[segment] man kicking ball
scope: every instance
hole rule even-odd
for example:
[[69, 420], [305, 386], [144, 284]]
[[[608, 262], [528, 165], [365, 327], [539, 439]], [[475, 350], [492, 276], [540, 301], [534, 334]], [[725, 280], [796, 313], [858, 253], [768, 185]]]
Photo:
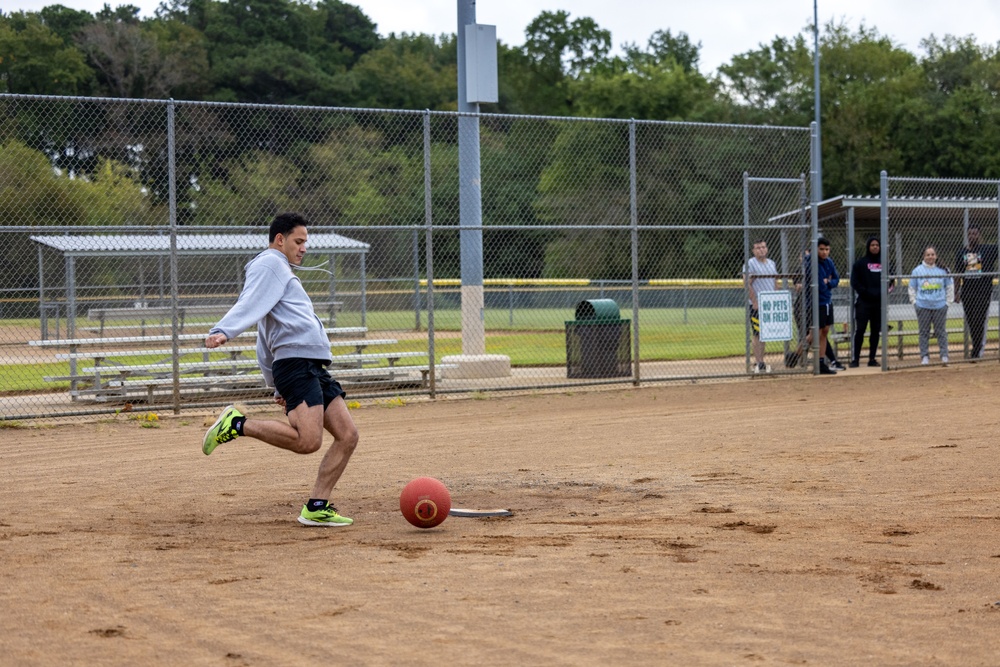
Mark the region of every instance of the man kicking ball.
[[286, 213], [277, 216], [270, 226], [268, 248], [247, 263], [244, 287], [236, 303], [211, 331], [205, 341], [205, 348], [216, 348], [257, 324], [257, 360], [268, 387], [275, 387], [275, 401], [285, 409], [289, 423], [273, 420], [250, 419], [231, 406], [226, 407], [204, 437], [203, 451], [207, 456], [218, 446], [241, 436], [249, 436], [277, 447], [301, 454], [315, 453], [321, 448], [324, 428], [334, 436], [334, 442], [322, 459], [310, 498], [301, 511], [297, 521], [307, 526], [345, 526], [353, 523], [352, 519], [340, 515], [328, 500], [358, 443], [359, 435], [344, 399], [346, 395], [340, 384], [330, 376], [327, 367], [332, 361], [329, 342], [322, 323], [314, 312], [312, 302], [291, 267], [301, 265], [307, 243], [307, 221], [295, 213]]

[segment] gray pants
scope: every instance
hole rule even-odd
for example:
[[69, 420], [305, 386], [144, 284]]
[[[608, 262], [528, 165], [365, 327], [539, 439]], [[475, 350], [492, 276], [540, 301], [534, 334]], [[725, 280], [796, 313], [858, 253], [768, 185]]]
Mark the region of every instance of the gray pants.
[[916, 307], [916, 312], [919, 331], [919, 345], [921, 357], [929, 356], [929, 344], [932, 324], [939, 346], [941, 357], [948, 357], [947, 307], [938, 309], [929, 309]]

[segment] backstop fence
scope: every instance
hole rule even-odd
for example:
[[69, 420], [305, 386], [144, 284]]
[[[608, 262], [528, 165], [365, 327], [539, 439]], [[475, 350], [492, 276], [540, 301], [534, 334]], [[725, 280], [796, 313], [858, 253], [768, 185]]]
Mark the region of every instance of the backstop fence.
[[[217, 405], [234, 400], [271, 402], [256, 365], [254, 330], [214, 351], [203, 348], [204, 337], [240, 295], [244, 264], [267, 246], [267, 226], [277, 213], [294, 210], [310, 220], [308, 252], [298, 273], [331, 340], [333, 371], [353, 399], [738, 376], [756, 371], [743, 270], [755, 240], [765, 239], [778, 269], [777, 288], [793, 292], [812, 233], [807, 182], [813, 137], [802, 128], [478, 114], [481, 220], [471, 226], [461, 219], [459, 113], [11, 95], [0, 97], [0, 420]], [[482, 307], [472, 323], [461, 307], [469, 292], [461, 266], [471, 237], [480, 247]], [[607, 365], [605, 336], [585, 332], [607, 321], [577, 317], [586, 301], [618, 330], [614, 354], [628, 356]], [[806, 372], [781, 363], [794, 338], [765, 344], [766, 365], [774, 372]], [[585, 371], [571, 370], [571, 329], [574, 349]], [[469, 342], [479, 328], [485, 333], [481, 350]], [[466, 363], [481, 355], [489, 364]]]

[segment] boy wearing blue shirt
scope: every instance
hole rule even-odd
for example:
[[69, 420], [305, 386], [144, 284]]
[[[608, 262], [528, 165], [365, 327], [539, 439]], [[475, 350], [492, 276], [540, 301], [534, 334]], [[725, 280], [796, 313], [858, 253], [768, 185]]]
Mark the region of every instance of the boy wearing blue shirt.
[[[834, 322], [832, 299], [832, 289], [839, 285], [840, 277], [830, 256], [830, 242], [824, 237], [820, 237], [817, 241], [819, 326], [819, 349], [825, 351], [828, 345], [828, 336], [830, 328]], [[812, 326], [811, 260], [807, 253], [803, 265], [804, 282], [802, 290], [805, 296], [807, 319], [807, 326]], [[823, 355], [820, 360], [820, 373], [832, 375], [836, 373]], [[802, 349], [790, 354], [790, 359], [786, 361], [786, 365], [795, 365], [802, 354]], [[813, 332], [810, 328], [804, 342], [811, 347], [813, 339]]]

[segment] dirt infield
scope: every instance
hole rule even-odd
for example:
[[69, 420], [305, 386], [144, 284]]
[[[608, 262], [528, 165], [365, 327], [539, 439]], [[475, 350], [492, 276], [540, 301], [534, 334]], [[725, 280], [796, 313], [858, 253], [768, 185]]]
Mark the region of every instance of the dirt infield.
[[[141, 428], [138, 421], [0, 430], [0, 665], [61, 665], [996, 665], [1000, 648], [1000, 487], [997, 475], [1000, 374], [995, 363], [877, 375], [804, 378], [431, 402], [355, 410], [363, 440], [337, 491], [335, 503], [358, 523], [351, 528], [302, 528], [294, 520], [320, 459], [296, 456], [245, 438], [223, 446], [207, 459], [200, 453], [201, 417], [162, 418], [158, 428]], [[407, 480], [420, 475], [438, 476], [450, 486], [456, 506], [512, 508], [513, 518], [450, 519], [425, 532], [407, 525], [398, 511], [398, 493]]]

